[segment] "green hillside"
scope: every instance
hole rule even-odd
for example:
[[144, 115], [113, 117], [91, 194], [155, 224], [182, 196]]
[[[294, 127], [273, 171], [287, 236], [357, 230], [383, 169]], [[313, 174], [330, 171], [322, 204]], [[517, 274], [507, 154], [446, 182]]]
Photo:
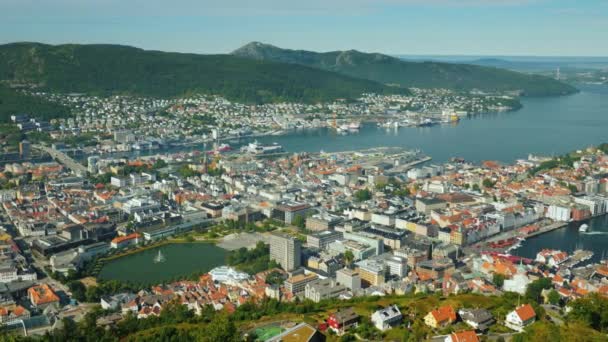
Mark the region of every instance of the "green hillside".
[[222, 95], [232, 100], [244, 102], [263, 102], [290, 101], [313, 102], [332, 100], [340, 98], [354, 98], [365, 92], [386, 93], [408, 92], [407, 90], [383, 85], [373, 81], [358, 79], [335, 73], [299, 65], [249, 59], [231, 55], [204, 55], [148, 51], [132, 47], [115, 45], [59, 45], [55, 46], [36, 43], [15, 43], [0, 46], [0, 80], [4, 83], [33, 85], [45, 90], [99, 94], [132, 94], [159, 97], [171, 97], [196, 92]]
[[26, 95], [19, 91], [0, 84], [0, 122], [9, 122], [11, 114], [17, 114], [21, 113], [34, 114], [41, 119], [49, 119], [69, 116], [70, 112], [69, 108], [53, 103], [46, 101], [41, 97]]
[[479, 89], [485, 91], [522, 91], [525, 96], [545, 96], [570, 94], [576, 92], [576, 88], [548, 77], [536, 75], [530, 75], [497, 68], [463, 64], [428, 62], [412, 62], [377, 53], [364, 53], [354, 50], [319, 53], [310, 51], [282, 49], [271, 45], [254, 42], [242, 47], [233, 52], [234, 55], [259, 60], [264, 60], [305, 65], [346, 75], [375, 81], [386, 84], [395, 84], [405, 87], [432, 88], [445, 88], [463, 90]]

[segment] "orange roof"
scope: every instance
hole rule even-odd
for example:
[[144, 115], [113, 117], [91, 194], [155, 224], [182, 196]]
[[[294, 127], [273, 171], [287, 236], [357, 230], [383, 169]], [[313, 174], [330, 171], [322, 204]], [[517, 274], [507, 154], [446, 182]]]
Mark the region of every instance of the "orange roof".
[[463, 331], [459, 332], [455, 332], [451, 334], [451, 338], [453, 342], [476, 342], [480, 341], [476, 334], [475, 331]]
[[451, 306], [447, 305], [439, 308], [435, 310], [431, 311], [431, 313], [437, 322], [441, 322], [448, 321], [452, 322], [456, 320], [456, 314], [454, 310]]
[[42, 285], [34, 286], [28, 289], [28, 294], [34, 304], [37, 305], [46, 304], [60, 301], [59, 297], [55, 293], [48, 284], [40, 284]]
[[536, 314], [533, 308], [530, 304], [524, 304], [515, 310], [517, 315], [519, 316], [522, 321], [526, 321], [535, 317], [536, 317]]
[[137, 233], [133, 233], [125, 236], [120, 236], [115, 238], [110, 242], [118, 244], [128, 240], [136, 239], [141, 237], [141, 234]]

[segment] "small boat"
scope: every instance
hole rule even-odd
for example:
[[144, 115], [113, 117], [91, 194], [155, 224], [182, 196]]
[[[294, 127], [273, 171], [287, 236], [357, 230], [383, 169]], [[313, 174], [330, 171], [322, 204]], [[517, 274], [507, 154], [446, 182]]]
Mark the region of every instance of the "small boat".
[[164, 256], [160, 250], [159, 251], [157, 255], [154, 259], [154, 262], [157, 263], [161, 263], [165, 261], [166, 260]]
[[588, 230], [589, 226], [586, 224], [582, 224], [579, 228], [579, 232], [588, 232]]

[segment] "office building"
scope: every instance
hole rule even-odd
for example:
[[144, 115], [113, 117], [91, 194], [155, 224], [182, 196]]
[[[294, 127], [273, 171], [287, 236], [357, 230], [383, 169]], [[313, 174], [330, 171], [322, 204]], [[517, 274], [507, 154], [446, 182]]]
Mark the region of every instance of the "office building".
[[270, 241], [270, 259], [278, 262], [284, 270], [291, 271], [301, 266], [301, 242], [293, 237], [287, 235], [275, 233], [276, 234], [271, 234]]

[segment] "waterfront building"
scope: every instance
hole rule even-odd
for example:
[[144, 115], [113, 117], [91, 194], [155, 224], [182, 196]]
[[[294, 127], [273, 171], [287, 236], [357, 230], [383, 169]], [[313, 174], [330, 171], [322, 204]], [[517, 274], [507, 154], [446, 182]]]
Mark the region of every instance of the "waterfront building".
[[278, 262], [284, 270], [291, 271], [301, 266], [301, 242], [295, 238], [284, 234], [274, 233], [270, 235], [270, 259]]

